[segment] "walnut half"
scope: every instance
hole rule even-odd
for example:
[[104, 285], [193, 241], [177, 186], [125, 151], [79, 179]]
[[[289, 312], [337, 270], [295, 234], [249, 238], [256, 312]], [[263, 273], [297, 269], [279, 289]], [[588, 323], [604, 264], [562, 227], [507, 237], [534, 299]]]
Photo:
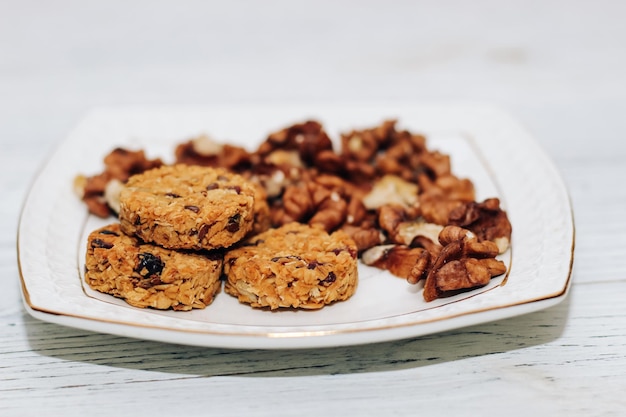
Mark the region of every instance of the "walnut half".
[[116, 205], [116, 197], [119, 192], [120, 185], [127, 181], [130, 176], [161, 166], [164, 163], [159, 159], [147, 159], [143, 150], [133, 151], [122, 148], [116, 148], [104, 157], [105, 170], [99, 174], [88, 177], [79, 174], [74, 181], [75, 192], [87, 205], [89, 212], [99, 217], [106, 218], [118, 209]]
[[472, 202], [468, 202], [458, 206], [450, 212], [448, 221], [450, 225], [459, 226], [470, 230], [475, 233], [479, 241], [492, 241], [497, 244], [499, 253], [505, 252], [509, 248], [512, 231], [512, 227], [507, 215], [500, 207], [500, 201], [496, 198], [485, 199], [482, 203]]
[[429, 252], [425, 249], [417, 247], [413, 248], [403, 245], [394, 245], [392, 244], [375, 246], [363, 252], [361, 259], [365, 264], [387, 270], [394, 275], [402, 278], [406, 278], [410, 283], [416, 283], [424, 277], [427, 272], [431, 262], [431, 257]]
[[424, 299], [428, 302], [451, 293], [475, 288], [488, 284], [492, 277], [506, 273], [506, 264], [494, 258], [498, 252], [498, 247], [494, 242], [488, 241], [480, 242], [472, 232], [456, 226], [447, 226], [441, 232], [439, 238], [443, 248], [432, 264], [426, 276], [423, 294]]

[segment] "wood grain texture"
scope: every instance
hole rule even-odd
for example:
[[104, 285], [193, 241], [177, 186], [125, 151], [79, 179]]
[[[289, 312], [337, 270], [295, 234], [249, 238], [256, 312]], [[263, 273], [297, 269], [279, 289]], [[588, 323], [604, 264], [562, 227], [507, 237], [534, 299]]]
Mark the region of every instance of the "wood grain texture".
[[243, 415], [254, 410], [270, 400], [272, 414], [289, 415], [289, 404], [297, 403], [307, 415], [312, 415], [323, 396], [323, 402], [340, 404], [341, 414], [348, 411], [366, 413], [374, 397], [402, 415], [419, 406], [435, 412], [442, 401], [447, 405], [441, 412], [462, 412], [467, 407], [478, 407], [495, 393], [500, 397], [494, 406], [508, 408], [511, 402], [523, 408], [506, 412], [521, 416], [528, 412], [528, 400], [538, 412], [610, 411], [626, 405], [623, 395], [623, 366], [626, 362], [626, 307], [621, 301], [626, 282], [575, 285], [567, 301], [553, 308], [511, 319], [427, 337], [364, 346], [327, 349], [283, 351], [257, 351], [210, 349], [157, 343], [85, 332], [40, 322], [20, 314], [10, 316], [2, 331], [4, 342], [0, 350], [3, 363], [0, 379], [0, 410], [10, 411], [21, 404], [29, 404], [29, 413], [60, 412], [70, 403], [75, 412], [105, 415], [120, 412], [141, 393], [143, 407], [159, 415], [174, 398], [181, 413], [201, 412], [209, 405], [201, 399], [211, 398], [210, 409], [221, 414]]
[[[220, 415], [239, 416], [377, 415], [444, 415], [523, 416], [534, 415], [619, 416], [626, 414], [626, 304], [623, 300], [626, 289], [626, 172], [626, 50], [625, 3], [607, 0], [592, 2], [502, 2], [479, 0], [474, 2], [394, 1], [383, 4], [347, 1], [286, 2], [177, 2], [177, 6], [146, 1], [93, 3], [62, 1], [48, 5], [30, 1], [0, 3], [0, 284], [0, 416]], [[47, 155], [89, 109], [98, 105], [200, 104], [364, 100], [483, 100], [502, 105], [528, 128], [552, 158], [569, 188], [576, 222], [576, 252], [571, 292], [563, 303], [541, 312], [430, 336], [372, 345], [316, 350], [258, 351], [211, 349], [152, 342], [87, 332], [37, 321], [23, 310], [14, 242], [19, 214], [28, 187]]]

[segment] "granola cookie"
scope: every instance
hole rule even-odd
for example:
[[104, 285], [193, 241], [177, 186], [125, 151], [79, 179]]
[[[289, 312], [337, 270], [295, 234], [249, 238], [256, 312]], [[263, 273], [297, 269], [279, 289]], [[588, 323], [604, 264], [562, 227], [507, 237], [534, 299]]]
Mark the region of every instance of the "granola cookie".
[[222, 169], [178, 164], [153, 169], [131, 177], [119, 195], [120, 209], [119, 217], [122, 229], [126, 233], [170, 249], [209, 249], [226, 248], [243, 239], [253, 227], [255, 208], [255, 187], [242, 177]]
[[92, 289], [124, 299], [128, 304], [137, 307], [150, 307], [158, 309], [189, 310], [193, 308], [203, 308], [210, 304], [221, 287], [220, 277], [222, 268], [222, 259], [207, 252], [199, 253], [176, 251], [145, 243], [134, 237], [125, 235], [121, 230], [119, 224], [115, 223], [95, 230], [88, 237], [85, 268], [85, 281]]
[[224, 261], [224, 272], [227, 278], [225, 289], [227, 293], [238, 298], [240, 302], [247, 303], [254, 307], [267, 307], [274, 309], [285, 307], [308, 309], [318, 309], [333, 302], [347, 299], [354, 294], [358, 282], [357, 253], [356, 243], [341, 230], [330, 234], [320, 228], [297, 223], [291, 223], [276, 229], [271, 229], [245, 241], [238, 247], [226, 253]]

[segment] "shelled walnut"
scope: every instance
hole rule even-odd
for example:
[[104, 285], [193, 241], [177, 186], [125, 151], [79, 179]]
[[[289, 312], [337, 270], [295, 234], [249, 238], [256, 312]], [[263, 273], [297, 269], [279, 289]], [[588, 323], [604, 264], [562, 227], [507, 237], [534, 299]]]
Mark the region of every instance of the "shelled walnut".
[[286, 150], [293, 150], [297, 151], [300, 158], [306, 165], [315, 165], [318, 156], [322, 151], [332, 150], [332, 142], [320, 123], [316, 121], [305, 121], [307, 122], [295, 124], [270, 134], [266, 139], [258, 148], [256, 153], [263, 158], [269, 155], [277, 149]]
[[89, 211], [99, 217], [106, 218], [115, 210], [116, 206], [117, 195], [121, 184], [126, 182], [130, 176], [137, 174], [149, 169], [161, 166], [163, 163], [160, 158], [149, 160], [145, 155], [143, 150], [134, 151], [117, 147], [104, 157], [104, 162], [105, 168], [103, 172], [92, 176], [79, 175], [74, 178], [74, 189], [76, 194], [84, 201], [87, 206]]
[[507, 215], [500, 207], [500, 201], [496, 198], [491, 198], [479, 203], [472, 201], [458, 206], [449, 213], [448, 224], [453, 225], [460, 226], [468, 229], [475, 233], [479, 241], [492, 241], [497, 244], [499, 252], [502, 253], [506, 251], [510, 244], [512, 229], [510, 222]]
[[425, 301], [431, 301], [446, 294], [487, 285], [492, 277], [506, 273], [506, 267], [503, 262], [494, 258], [498, 253], [498, 247], [494, 242], [486, 240], [480, 242], [471, 231], [455, 226], [447, 226], [440, 233], [439, 240], [443, 248], [435, 260], [431, 264], [426, 277], [423, 294]]
[[371, 247], [363, 253], [361, 259], [367, 265], [387, 270], [394, 275], [402, 278], [406, 278], [410, 283], [416, 283], [423, 278], [428, 271], [431, 264], [431, 256], [428, 250], [418, 247], [413, 248], [403, 245], [390, 244]]
[[251, 158], [251, 154], [242, 147], [221, 143], [203, 134], [179, 144], [175, 148], [175, 154], [176, 162], [189, 165], [196, 165], [216, 167], [222, 167], [236, 172], [240, 172], [250, 168], [252, 164]]

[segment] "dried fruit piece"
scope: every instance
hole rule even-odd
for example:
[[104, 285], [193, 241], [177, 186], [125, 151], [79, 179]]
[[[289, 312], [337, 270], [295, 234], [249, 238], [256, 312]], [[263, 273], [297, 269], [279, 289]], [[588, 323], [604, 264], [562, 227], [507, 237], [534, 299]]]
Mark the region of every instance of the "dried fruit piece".
[[155, 275], [160, 275], [165, 265], [162, 261], [160, 257], [148, 252], [138, 254], [138, 263], [135, 271], [139, 273], [143, 277], [149, 277]]
[[375, 209], [384, 205], [395, 204], [404, 207], [413, 207], [417, 202], [418, 186], [394, 175], [385, 175], [378, 181], [374, 185], [371, 191], [363, 199], [364, 206], [368, 209]]

